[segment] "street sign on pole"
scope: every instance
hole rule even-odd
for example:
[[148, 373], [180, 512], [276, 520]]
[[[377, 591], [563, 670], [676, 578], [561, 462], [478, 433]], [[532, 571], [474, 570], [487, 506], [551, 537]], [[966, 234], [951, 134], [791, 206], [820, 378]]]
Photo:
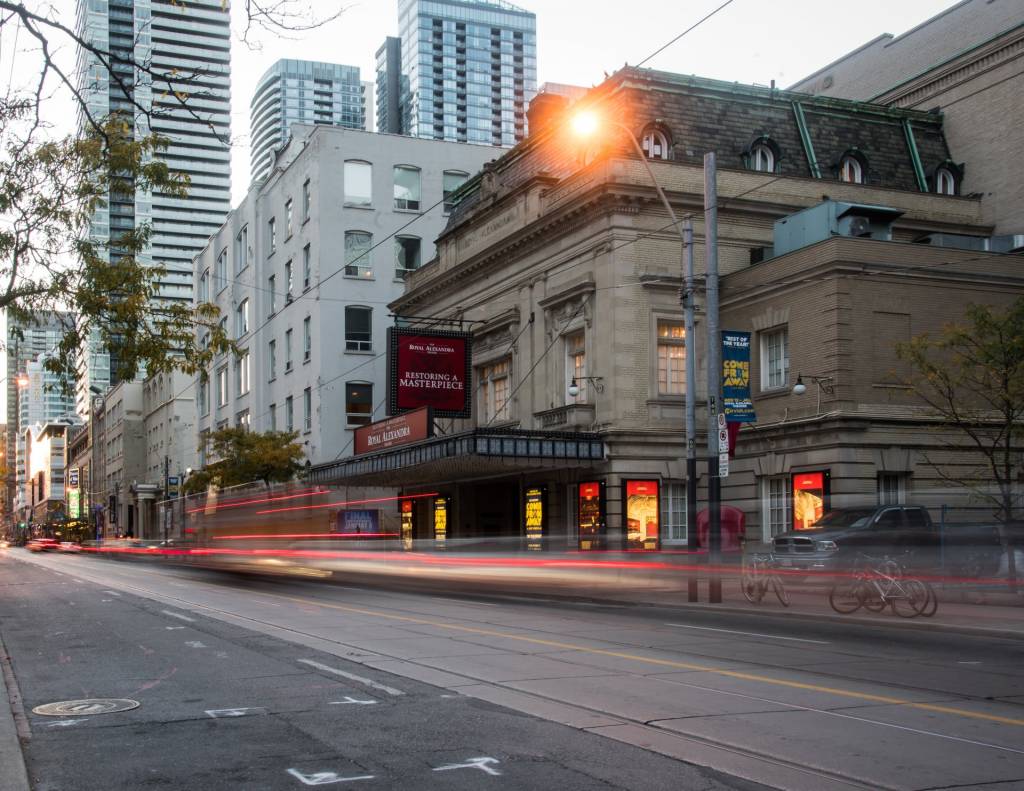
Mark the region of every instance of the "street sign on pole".
[[719, 439], [719, 443], [718, 447], [719, 453], [726, 452], [729, 450], [729, 443], [728, 430], [724, 428], [720, 428], [718, 433]]
[[726, 428], [726, 415], [723, 413], [719, 413], [717, 416], [717, 425], [720, 430]]
[[723, 478], [728, 477], [729, 471], [729, 455], [727, 450], [719, 453], [719, 477]]

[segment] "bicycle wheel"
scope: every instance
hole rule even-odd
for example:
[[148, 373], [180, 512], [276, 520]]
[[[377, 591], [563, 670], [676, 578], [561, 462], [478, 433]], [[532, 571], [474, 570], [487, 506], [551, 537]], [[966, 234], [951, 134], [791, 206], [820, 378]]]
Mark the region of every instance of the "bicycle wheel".
[[760, 577], [757, 564], [744, 560], [741, 575], [741, 589], [743, 594], [747, 601], [753, 604], [759, 603], [763, 597], [765, 592]]
[[862, 601], [862, 606], [867, 610], [873, 613], [880, 613], [888, 606], [890, 601], [883, 593], [876, 584], [864, 584], [861, 589]]
[[841, 614], [850, 614], [860, 609], [863, 603], [862, 584], [858, 581], [839, 584], [833, 586], [829, 594], [829, 602], [832, 609]]
[[790, 604], [790, 598], [781, 577], [776, 574], [772, 576], [772, 585], [775, 593], [781, 604], [787, 608]]
[[931, 584], [927, 582], [923, 582], [923, 584], [927, 590], [928, 594], [928, 601], [924, 609], [920, 614], [924, 617], [931, 617], [935, 615], [937, 611], [938, 601], [936, 592]]
[[924, 583], [915, 579], [904, 579], [900, 585], [901, 590], [892, 599], [892, 609], [896, 615], [907, 618], [914, 617], [923, 614], [930, 604], [930, 595]]

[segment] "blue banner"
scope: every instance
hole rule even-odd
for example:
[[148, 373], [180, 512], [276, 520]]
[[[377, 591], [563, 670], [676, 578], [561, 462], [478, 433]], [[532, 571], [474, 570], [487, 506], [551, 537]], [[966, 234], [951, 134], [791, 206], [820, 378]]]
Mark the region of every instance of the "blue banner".
[[721, 331], [722, 349], [722, 382], [723, 410], [727, 422], [740, 423], [754, 422], [756, 418], [750, 395], [750, 368], [751, 332]]
[[339, 511], [337, 532], [348, 534], [376, 534], [380, 532], [379, 523], [379, 512], [375, 509], [367, 509], [363, 510], [351, 510]]

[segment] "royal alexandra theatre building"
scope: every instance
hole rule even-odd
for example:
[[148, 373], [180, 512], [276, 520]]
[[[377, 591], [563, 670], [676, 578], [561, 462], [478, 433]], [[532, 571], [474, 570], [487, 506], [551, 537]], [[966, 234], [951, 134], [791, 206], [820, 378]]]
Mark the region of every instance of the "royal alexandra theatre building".
[[[955, 195], [958, 173], [943, 136], [941, 116], [627, 68], [580, 100], [609, 122], [591, 139], [573, 137], [563, 99], [541, 95], [531, 107], [530, 136], [460, 188], [436, 258], [408, 275], [389, 340], [389, 419], [358, 430], [355, 455], [311, 469], [311, 483], [390, 487], [400, 496], [392, 515], [406, 541], [486, 543], [529, 549], [664, 550], [687, 545], [684, 393], [693, 386], [697, 401], [698, 447], [706, 447], [705, 325], [697, 309], [696, 382], [686, 382], [680, 238], [622, 127], [635, 135], [678, 217], [693, 216], [697, 278], [704, 270], [703, 155], [717, 152], [722, 328], [746, 339], [750, 360], [744, 369], [754, 408], [742, 429], [722, 494], [751, 538], [766, 538], [849, 496], [875, 497], [875, 486], [902, 474], [912, 487], [925, 476], [915, 454], [917, 407], [886, 379], [895, 344], [962, 309], [964, 288], [982, 300], [997, 301], [1022, 285], [1005, 257], [985, 254], [928, 246], [929, 237], [986, 236], [978, 199]], [[828, 205], [787, 236], [789, 248], [775, 251], [776, 222], [824, 203]], [[808, 386], [799, 398], [792, 391], [800, 373]], [[817, 221], [836, 224], [816, 236]]]

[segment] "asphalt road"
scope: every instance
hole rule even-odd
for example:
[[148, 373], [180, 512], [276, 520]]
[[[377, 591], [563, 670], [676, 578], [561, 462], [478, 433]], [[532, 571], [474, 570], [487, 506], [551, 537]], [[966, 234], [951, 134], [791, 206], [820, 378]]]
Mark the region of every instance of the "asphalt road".
[[26, 717], [33, 733], [25, 754], [36, 789], [137, 788], [298, 788], [316, 783], [401, 788], [746, 788], [757, 782], [784, 789], [1021, 789], [1024, 781], [1024, 641], [933, 631], [681, 609], [525, 600], [508, 597], [462, 598], [457, 591], [399, 591], [287, 579], [260, 580], [147, 564], [18, 552], [0, 559], [0, 629], [27, 709], [51, 701], [90, 697], [124, 697], [141, 702], [132, 712], [70, 718]]

